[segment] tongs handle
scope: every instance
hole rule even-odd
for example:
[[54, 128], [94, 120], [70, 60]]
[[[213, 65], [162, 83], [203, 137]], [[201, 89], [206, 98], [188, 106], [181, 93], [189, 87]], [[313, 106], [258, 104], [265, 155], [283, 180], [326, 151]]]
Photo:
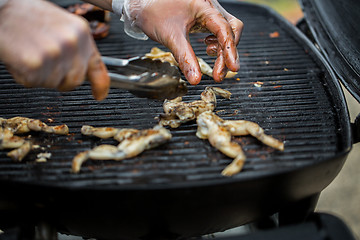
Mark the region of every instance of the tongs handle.
[[123, 59], [110, 57], [102, 56], [101, 58], [104, 64], [108, 66], [121, 67], [127, 66], [128, 65], [130, 61], [135, 60], [140, 58], [138, 57], [131, 58], [129, 59]]

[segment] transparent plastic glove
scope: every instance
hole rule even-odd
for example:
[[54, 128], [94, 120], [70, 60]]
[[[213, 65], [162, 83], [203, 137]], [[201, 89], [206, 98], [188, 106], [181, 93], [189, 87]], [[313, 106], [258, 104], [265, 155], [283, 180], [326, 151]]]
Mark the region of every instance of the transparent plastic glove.
[[102, 62], [94, 41], [91, 35], [87, 22], [81, 18], [70, 13], [47, 1], [39, 0], [27, 1], [29, 0], [10, 0], [0, 10], [0, 58], [5, 64], [16, 81], [27, 87], [36, 87], [55, 88], [61, 91], [71, 90], [80, 85], [86, 77], [91, 83], [94, 97], [99, 100], [104, 99], [107, 95], [110, 83], [106, 68]]
[[140, 29], [145, 33], [153, 40], [162, 44], [171, 50], [181, 69], [188, 81], [192, 84], [198, 84], [202, 77], [198, 62], [189, 41], [189, 33], [197, 31], [210, 31], [213, 35], [207, 38], [205, 42], [208, 46], [207, 53], [211, 55], [216, 55], [217, 59], [214, 66], [213, 77], [215, 81], [219, 82], [223, 80], [228, 70], [236, 72], [240, 68], [238, 55], [236, 47], [240, 39], [243, 27], [243, 23], [239, 20], [230, 14], [215, 0], [125, 0], [124, 5], [124, 10], [131, 26]]
[[[129, 10], [128, 8], [124, 8], [123, 14], [121, 18], [121, 19], [124, 23], [124, 30], [126, 34], [136, 39], [143, 40], [147, 40], [148, 38], [148, 37], [140, 28], [136, 26], [135, 22], [130, 18], [129, 13], [130, 15]], [[127, 6], [129, 6], [128, 4]]]

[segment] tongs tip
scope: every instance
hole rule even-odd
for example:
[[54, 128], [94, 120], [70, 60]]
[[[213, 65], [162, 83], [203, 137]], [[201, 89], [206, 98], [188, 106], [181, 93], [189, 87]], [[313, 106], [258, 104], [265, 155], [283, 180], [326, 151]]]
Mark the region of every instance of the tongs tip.
[[187, 89], [186, 82], [181, 79], [181, 75], [179, 69], [167, 62], [163, 62], [159, 60], [155, 60], [144, 57], [137, 56], [127, 59], [121, 59], [109, 57], [101, 57], [109, 69], [109, 74], [111, 81], [111, 86], [114, 87], [128, 90], [136, 96], [162, 100], [167, 99], [174, 98], [178, 96], [182, 96], [187, 93]]

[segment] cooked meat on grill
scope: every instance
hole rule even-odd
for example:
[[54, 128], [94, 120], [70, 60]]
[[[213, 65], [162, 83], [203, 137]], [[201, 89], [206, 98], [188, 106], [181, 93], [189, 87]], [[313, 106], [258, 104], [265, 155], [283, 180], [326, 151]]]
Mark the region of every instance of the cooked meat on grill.
[[13, 135], [18, 134], [26, 133], [32, 131], [42, 131], [48, 133], [52, 133], [56, 134], [65, 135], [69, 133], [68, 125], [49, 126], [40, 120], [23, 117], [14, 117], [9, 119], [0, 118], [0, 149], [15, 149], [6, 154], [15, 161], [21, 161], [36, 145], [34, 145], [28, 140], [23, 137]]
[[105, 139], [108, 138], [112, 138], [112, 137], [116, 140], [120, 142], [125, 138], [126, 138], [132, 134], [139, 132], [141, 130], [133, 129], [124, 129], [109, 127], [102, 127], [98, 128], [87, 125], [83, 125], [81, 129], [81, 133], [84, 135], [90, 136], [92, 135], [101, 138]]
[[224, 120], [211, 111], [206, 111], [198, 116], [197, 121], [198, 129], [195, 135], [201, 139], [208, 139], [211, 145], [227, 156], [234, 159], [221, 173], [226, 176], [231, 176], [241, 171], [245, 161], [246, 157], [240, 145], [232, 141], [232, 136], [252, 135], [265, 144], [281, 151], [285, 150], [283, 142], [265, 134], [263, 129], [257, 124], [253, 122], [242, 120]]
[[36, 162], [45, 162], [49, 159], [51, 158], [52, 154], [47, 152], [45, 152], [37, 154], [37, 157]]
[[4, 128], [0, 125], [0, 150], [5, 149], [15, 149], [7, 153], [7, 156], [14, 160], [15, 161], [21, 161], [30, 151], [33, 147], [32, 143], [24, 138], [25, 137], [15, 136], [10, 128]]
[[29, 141], [25, 141], [24, 144], [17, 148], [7, 153], [7, 156], [11, 158], [12, 160], [16, 161], [20, 161], [32, 150], [33, 146], [33, 144]]
[[172, 53], [171, 52], [167, 52], [163, 51], [159, 48], [157, 47], [153, 47], [150, 52], [145, 54], [145, 57], [152, 59], [157, 59], [162, 61], [163, 62], [168, 62], [173, 65], [176, 66], [178, 66], [178, 64], [175, 59]]
[[223, 124], [230, 132], [232, 136], [239, 136], [250, 135], [256, 138], [263, 143], [269, 146], [278, 150], [283, 151], [284, 149], [284, 143], [270, 136], [265, 134], [263, 129], [256, 123], [250, 121], [242, 120], [227, 120], [223, 122]]
[[[150, 52], [145, 54], [145, 57], [152, 59], [158, 59], [164, 62], [168, 62], [175, 66], [179, 66], [173, 55], [171, 52], [166, 52], [156, 47], [153, 47]], [[197, 58], [202, 73], [211, 77], [212, 77], [213, 70], [202, 58], [198, 57]], [[234, 77], [237, 73], [237, 72], [228, 71], [225, 77], [226, 78], [230, 78]]]
[[198, 115], [205, 111], [213, 111], [216, 106], [216, 95], [219, 95], [229, 100], [232, 94], [228, 91], [217, 87], [206, 87], [204, 91], [201, 94], [201, 100], [199, 100], [187, 103], [188, 102], [183, 102], [181, 97], [178, 97], [172, 100], [165, 100], [163, 106], [165, 114], [162, 114], [157, 118], [162, 126], [169, 126], [173, 128], [177, 128], [183, 123], [196, 119]]
[[[117, 138], [117, 140], [121, 141], [118, 146], [108, 145], [100, 145], [96, 147], [91, 150], [79, 153], [73, 158], [72, 169], [73, 173], [78, 173], [80, 170], [82, 164], [89, 159], [96, 160], [121, 160], [134, 157], [138, 155], [144, 151], [149, 149], [154, 148], [170, 140], [172, 136], [170, 131], [159, 125], [158, 125], [151, 129], [140, 130], [134, 131], [134, 128], [127, 131], [125, 131], [129, 129], [122, 129], [117, 132], [121, 134]], [[97, 134], [101, 136], [99, 133], [101, 129], [106, 131], [106, 128], [95, 128]]]
[[70, 6], [67, 8], [70, 12], [83, 17], [89, 22], [90, 29], [93, 37], [95, 38], [93, 39], [101, 39], [107, 37], [109, 33], [110, 27], [109, 23], [108, 23], [110, 19], [110, 12], [102, 9], [92, 4], [86, 3], [78, 3], [80, 4], [75, 4]]
[[90, 21], [89, 24], [92, 35], [95, 40], [102, 39], [108, 36], [110, 28], [110, 25], [107, 23], [97, 21], [93, 20], [94, 21]]
[[12, 149], [17, 148], [23, 145], [25, 142], [24, 138], [18, 136], [14, 136], [12, 131], [11, 130], [7, 128], [2, 128], [0, 125], [0, 150], [5, 149]]
[[40, 120], [27, 118], [25, 117], [14, 117], [9, 119], [0, 118], [0, 125], [1, 127], [10, 129], [14, 134], [25, 133], [29, 132], [30, 131], [42, 131], [48, 133], [52, 133], [56, 134], [65, 135], [69, 133], [69, 130], [67, 125], [49, 126]]

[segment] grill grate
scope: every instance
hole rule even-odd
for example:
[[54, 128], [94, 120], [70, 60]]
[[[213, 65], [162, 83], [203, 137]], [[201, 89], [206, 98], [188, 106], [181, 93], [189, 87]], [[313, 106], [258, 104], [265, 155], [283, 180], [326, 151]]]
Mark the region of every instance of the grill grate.
[[[70, 174], [72, 158], [78, 153], [104, 143], [117, 144], [115, 140], [102, 140], [81, 135], [80, 129], [83, 124], [97, 126], [130, 127], [142, 129], [153, 127], [156, 123], [154, 117], [163, 112], [161, 101], [138, 98], [123, 90], [111, 89], [108, 98], [100, 103], [92, 99], [90, 86], [85, 83], [74, 91], [62, 93], [47, 89], [27, 89], [15, 83], [3, 65], [0, 65], [0, 116], [6, 118], [21, 116], [40, 119], [46, 122], [50, 118], [54, 120], [54, 124], [68, 124], [71, 133], [67, 136], [56, 136], [40, 133], [31, 133], [33, 139], [53, 155], [46, 163], [35, 163], [36, 151], [19, 163], [12, 162], [4, 150], [0, 151], [0, 179], [32, 183], [71, 187], [116, 187], [144, 185], [154, 185], [201, 182], [225, 178], [219, 173], [232, 161], [213, 148], [206, 142], [195, 137], [196, 123], [192, 122], [171, 130], [173, 137], [169, 143], [143, 153], [138, 157], [121, 161], [88, 161], [82, 167], [80, 174]], [[189, 93], [182, 98], [186, 101], [198, 100], [206, 85], [215, 85], [231, 91], [233, 95], [231, 100], [219, 99], [216, 111], [224, 119], [243, 119], [257, 122], [267, 133], [285, 141], [285, 152], [279, 152], [262, 145], [251, 137], [235, 138], [243, 146], [247, 159], [243, 171], [234, 177], [240, 179], [255, 177], [305, 166], [333, 157], [344, 148], [341, 141], [338, 110], [326, 83], [327, 77], [310, 50], [305, 48], [301, 41], [294, 38], [287, 28], [267, 14], [260, 14], [245, 5], [239, 8], [235, 5], [223, 4], [230, 12], [244, 21], [245, 29], [238, 47], [241, 61], [241, 71], [232, 79], [226, 80], [220, 85], [214, 83], [210, 77], [204, 76], [202, 82], [197, 86], [189, 86]], [[102, 55], [125, 58], [146, 53], [154, 46], [167, 50], [153, 41], [137, 41], [126, 36], [123, 32], [122, 24], [113, 16], [109, 36], [105, 39], [96, 41]], [[195, 52], [212, 66], [215, 59], [206, 55], [205, 46], [201, 41], [206, 35], [202, 34], [194, 34], [191, 38]], [[277, 31], [280, 37], [272, 38], [268, 35]], [[262, 87], [257, 87], [253, 84], [258, 81], [263, 82]]]

